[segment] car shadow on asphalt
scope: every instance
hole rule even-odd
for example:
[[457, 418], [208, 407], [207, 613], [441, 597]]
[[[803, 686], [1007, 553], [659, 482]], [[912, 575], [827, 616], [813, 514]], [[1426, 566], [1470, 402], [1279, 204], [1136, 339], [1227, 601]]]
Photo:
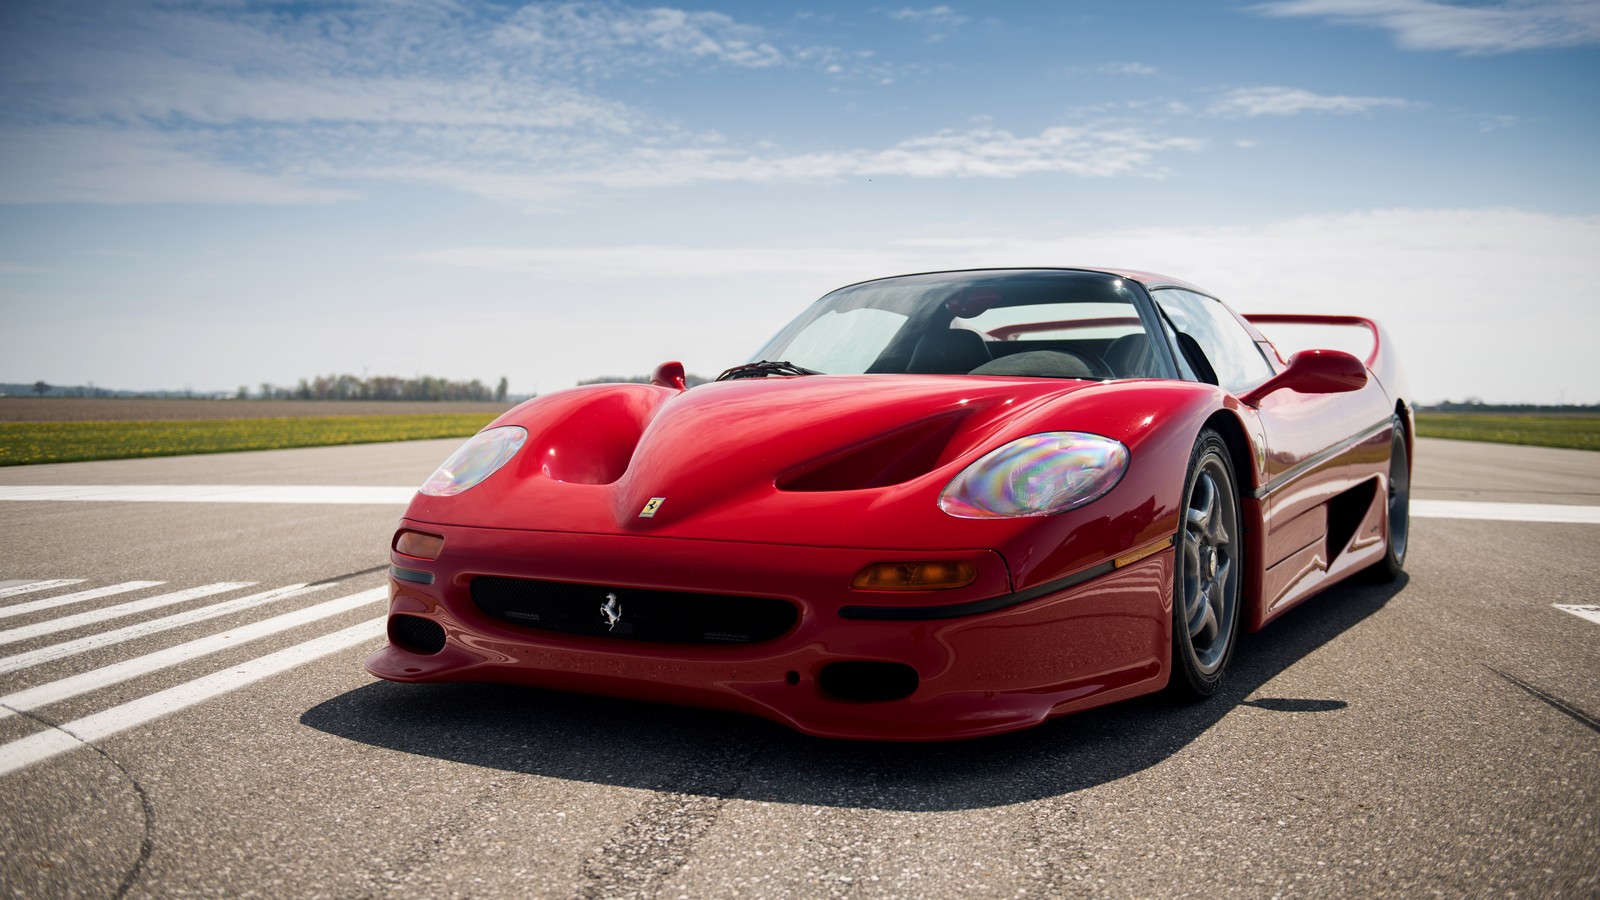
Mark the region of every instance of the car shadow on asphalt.
[[1382, 609], [1406, 585], [1406, 576], [1388, 585], [1343, 584], [1299, 607], [1241, 644], [1222, 689], [1206, 702], [1180, 703], [1155, 695], [1056, 719], [1028, 731], [967, 741], [916, 744], [855, 742], [812, 738], [753, 716], [490, 684], [404, 685], [379, 681], [324, 702], [302, 715], [301, 723], [340, 738], [430, 758], [498, 770], [607, 785], [733, 799], [900, 811], [946, 811], [1001, 806], [1061, 795], [1117, 780], [1155, 765], [1175, 754], [1240, 705], [1286, 714], [1336, 714], [1348, 704], [1338, 697], [1252, 697], [1273, 677]]

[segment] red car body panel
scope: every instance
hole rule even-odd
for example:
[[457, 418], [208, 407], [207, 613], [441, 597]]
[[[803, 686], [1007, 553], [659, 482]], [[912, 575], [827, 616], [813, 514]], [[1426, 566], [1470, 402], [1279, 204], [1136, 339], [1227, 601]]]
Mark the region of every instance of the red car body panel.
[[[497, 681], [745, 711], [821, 736], [901, 740], [970, 737], [1027, 727], [1049, 717], [1161, 689], [1171, 672], [1174, 552], [1190, 456], [1202, 428], [1221, 430], [1232, 444], [1246, 544], [1242, 623], [1254, 630], [1320, 589], [1382, 558], [1387, 545], [1385, 498], [1394, 417], [1410, 427], [1399, 368], [1377, 326], [1366, 385], [1340, 394], [1274, 391], [1253, 408], [1215, 385], [1169, 379], [1094, 381], [1003, 376], [833, 375], [741, 379], [685, 389], [633, 384], [588, 386], [541, 396], [506, 413], [489, 426], [520, 425], [529, 435], [518, 454], [480, 485], [451, 497], [416, 495], [400, 527], [444, 537], [443, 552], [431, 561], [393, 552], [392, 614], [426, 619], [444, 630], [443, 649], [422, 653], [399, 637], [366, 661], [370, 672], [392, 681]], [[663, 590], [781, 599], [799, 611], [794, 625], [777, 638], [736, 645], [657, 643], [538, 631], [488, 616], [475, 605], [471, 586], [477, 578], [531, 579], [594, 586], [596, 610], [608, 591]], [[1104, 435], [1125, 444], [1130, 462], [1116, 487], [1088, 505], [1048, 517], [961, 519], [938, 510], [938, 493], [978, 457], [1018, 437], [1062, 430]], [[915, 692], [885, 703], [831, 697], [818, 682], [826, 666], [839, 661], [892, 662], [916, 671]], [[979, 573], [972, 584], [943, 590], [862, 591], [851, 580], [869, 564], [970, 562]], [[1182, 284], [1142, 273], [1118, 272], [1143, 284]], [[1316, 317], [1316, 324], [1371, 324], [1341, 317]], [[1313, 317], [1252, 317], [1265, 325]]]

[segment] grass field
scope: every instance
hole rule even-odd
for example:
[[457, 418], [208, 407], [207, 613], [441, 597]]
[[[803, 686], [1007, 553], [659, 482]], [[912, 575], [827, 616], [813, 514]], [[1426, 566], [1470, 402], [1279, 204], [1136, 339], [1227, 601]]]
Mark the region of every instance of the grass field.
[[1422, 437], [1518, 444], [1600, 451], [1600, 417], [1575, 416], [1500, 415], [1472, 413], [1418, 413], [1417, 418], [1417, 434]]
[[0, 421], [0, 466], [351, 444], [470, 436], [496, 417], [494, 413], [468, 413], [136, 421]]
[[[496, 412], [411, 414], [90, 421], [0, 421], [0, 466], [335, 445], [469, 436], [495, 418]], [[1600, 417], [1570, 416], [1500, 415], [1471, 413], [1422, 413], [1417, 416], [1418, 434], [1423, 437], [1521, 444], [1600, 451]]]

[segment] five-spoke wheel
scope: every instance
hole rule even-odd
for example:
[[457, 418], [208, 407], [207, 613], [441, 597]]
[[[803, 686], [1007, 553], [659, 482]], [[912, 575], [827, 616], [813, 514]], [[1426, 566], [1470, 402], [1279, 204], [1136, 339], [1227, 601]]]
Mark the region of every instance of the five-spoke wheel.
[[1202, 430], [1193, 452], [1185, 486], [1184, 516], [1178, 535], [1175, 578], [1172, 686], [1177, 693], [1191, 697], [1207, 697], [1216, 690], [1237, 641], [1240, 609], [1243, 537], [1240, 522], [1238, 494], [1228, 449], [1216, 431]]

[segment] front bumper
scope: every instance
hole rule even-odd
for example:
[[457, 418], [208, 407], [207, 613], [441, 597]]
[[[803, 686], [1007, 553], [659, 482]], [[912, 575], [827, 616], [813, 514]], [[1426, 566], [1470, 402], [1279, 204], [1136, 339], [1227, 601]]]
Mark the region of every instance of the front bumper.
[[[433, 562], [395, 555], [406, 581], [391, 577], [391, 613], [428, 619], [442, 627], [446, 639], [439, 652], [421, 653], [395, 642], [366, 659], [367, 671], [394, 682], [490, 681], [741, 711], [767, 717], [815, 736], [883, 740], [940, 740], [985, 735], [1028, 727], [1047, 718], [1157, 690], [1165, 684], [1169, 665], [1173, 551], [1169, 548], [1129, 566], [1058, 589], [1013, 592], [1004, 560], [992, 551], [936, 552], [867, 550], [443, 526], [406, 520], [401, 526], [445, 536], [444, 552]], [[667, 644], [527, 629], [486, 615], [471, 598], [470, 582], [482, 575], [594, 584], [596, 617], [607, 593], [643, 589], [782, 598], [799, 608], [797, 624], [779, 638], [745, 645]], [[979, 581], [965, 588], [924, 592], [863, 592], [850, 589], [852, 577], [869, 563], [920, 560], [967, 560], [979, 566]], [[823, 673], [839, 662], [896, 662], [916, 671], [916, 689], [903, 698], [876, 702], [846, 700], [829, 691]]]

